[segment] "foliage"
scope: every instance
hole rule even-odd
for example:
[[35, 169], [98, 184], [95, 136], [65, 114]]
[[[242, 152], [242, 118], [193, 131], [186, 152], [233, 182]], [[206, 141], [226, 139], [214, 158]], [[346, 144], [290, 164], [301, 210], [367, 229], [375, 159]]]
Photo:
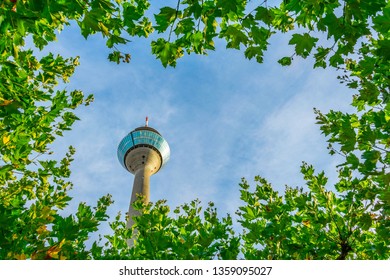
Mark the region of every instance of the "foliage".
[[[141, 215], [134, 218], [136, 225], [131, 229], [127, 229], [125, 223], [121, 219], [120, 214], [116, 217], [115, 221], [110, 224], [114, 234], [106, 236], [107, 241], [103, 247], [95, 242], [92, 248], [93, 259], [168, 259], [183, 260], [190, 259], [194, 260], [215, 259], [236, 259], [239, 252], [239, 238], [235, 236], [232, 227], [232, 220], [230, 216], [220, 219], [217, 217], [217, 213], [212, 203], [203, 211], [199, 201], [195, 200], [188, 204], [184, 204], [174, 210], [175, 217], [170, 217], [170, 210], [165, 201], [159, 201], [154, 204], [145, 205], [140, 199], [134, 203], [134, 208], [140, 211]], [[128, 239], [134, 239], [134, 245], [129, 247], [127, 243]]]
[[[233, 259], [241, 254], [248, 259], [389, 259], [390, 243], [390, 181], [390, 104], [389, 100], [390, 62], [390, 3], [385, 0], [360, 1], [356, 0], [283, 0], [272, 6], [265, 0], [258, 4], [249, 1], [227, 0], [179, 0], [174, 7], [164, 6], [149, 20], [150, 3], [145, 0], [81, 0], [59, 1], [9, 0], [0, 2], [0, 159], [0, 259], [7, 259], [206, 259]], [[67, 193], [71, 186], [69, 165], [75, 150], [71, 147], [61, 162], [51, 159], [50, 144], [78, 119], [73, 111], [81, 104], [89, 105], [93, 96], [85, 97], [81, 90], [66, 91], [58, 88], [60, 82], [68, 83], [78, 63], [78, 58], [65, 58], [60, 55], [44, 52], [45, 46], [56, 39], [56, 33], [72, 23], [76, 24], [85, 38], [100, 32], [111, 52], [107, 57], [115, 63], [130, 62], [130, 54], [119, 51], [118, 46], [128, 44], [133, 36], [146, 37], [154, 31], [159, 33], [151, 43], [151, 51], [164, 67], [176, 65], [178, 59], [187, 53], [204, 54], [215, 49], [215, 40], [222, 39], [227, 48], [243, 50], [245, 57], [261, 63], [273, 34], [288, 36], [291, 53], [279, 59], [281, 65], [288, 66], [297, 58], [312, 59], [314, 67], [334, 67], [340, 72], [339, 79], [355, 92], [350, 113], [332, 111], [325, 113], [315, 110], [318, 124], [328, 140], [330, 154], [341, 154], [346, 160], [338, 167], [339, 179], [332, 191], [326, 188], [326, 178], [323, 173], [315, 174], [313, 167], [304, 163], [301, 170], [308, 188], [287, 188], [283, 195], [279, 195], [265, 179], [258, 177], [256, 189], [252, 191], [244, 179], [241, 184], [241, 198], [244, 203], [237, 213], [244, 231], [241, 236], [233, 233], [231, 216], [220, 219], [212, 204], [204, 210], [194, 201], [175, 210], [173, 218], [164, 201], [151, 205], [135, 205], [144, 214], [136, 218], [136, 229], [126, 229], [119, 215], [111, 224], [114, 233], [103, 246], [96, 242], [88, 249], [86, 243], [91, 233], [97, 230], [100, 223], [107, 220], [106, 209], [112, 202], [109, 195], [101, 198], [94, 208], [81, 203], [75, 215], [64, 216], [61, 212], [72, 198]], [[135, 245], [129, 249], [125, 243], [128, 238], [135, 238]], [[28, 37], [36, 48], [24, 46]]]
[[[241, 198], [245, 203], [237, 213], [241, 219], [240, 222], [245, 230], [242, 237], [244, 242], [243, 251], [245, 259], [389, 259], [387, 232], [382, 230], [383, 223], [377, 214], [366, 205], [359, 192], [353, 190], [338, 196], [333, 192], [325, 189], [327, 179], [323, 173], [315, 174], [312, 166], [303, 163], [301, 171], [307, 183], [308, 191], [301, 188], [287, 188], [284, 195], [280, 196], [265, 179], [258, 177], [254, 179], [259, 183], [254, 191], [250, 192], [248, 183], [244, 180], [241, 184]], [[350, 177], [340, 173], [340, 180], [336, 187], [350, 188], [352, 184], [358, 184], [367, 188], [372, 188], [373, 184], [368, 180], [352, 181]]]
[[0, 45], [0, 150], [2, 155], [0, 173], [0, 217], [1, 221], [0, 258], [5, 259], [77, 258], [86, 259], [85, 243], [90, 232], [96, 231], [99, 223], [107, 218], [105, 213], [107, 206], [111, 203], [110, 196], [102, 197], [92, 211], [90, 206], [80, 204], [77, 213], [64, 218], [60, 213], [71, 199], [67, 193], [72, 185], [67, 179], [70, 174], [69, 165], [75, 150], [70, 146], [69, 153], [59, 162], [49, 159], [51, 152], [49, 146], [57, 136], [61, 136], [78, 118], [73, 112], [76, 107], [83, 103], [88, 105], [93, 96], [85, 98], [82, 92], [78, 90], [70, 91], [55, 89], [60, 80], [66, 83], [78, 64], [78, 58], [66, 58], [50, 53], [37, 58], [34, 51], [24, 47], [26, 37], [31, 36], [36, 47], [42, 48], [51, 41], [55, 40], [55, 30], [61, 29], [67, 20], [76, 18], [79, 9], [71, 5], [67, 7], [65, 1], [53, 1], [50, 7], [38, 1], [3, 1], [0, 6], [0, 28], [1, 32]]

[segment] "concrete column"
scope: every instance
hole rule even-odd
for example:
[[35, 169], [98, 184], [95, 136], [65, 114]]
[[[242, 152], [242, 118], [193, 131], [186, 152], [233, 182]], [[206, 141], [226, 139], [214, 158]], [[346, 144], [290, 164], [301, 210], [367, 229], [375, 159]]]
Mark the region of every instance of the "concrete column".
[[135, 172], [135, 176], [134, 180], [132, 193], [129, 207], [128, 214], [127, 228], [129, 228], [133, 226], [134, 222], [133, 217], [139, 215], [138, 211], [135, 210], [132, 206], [132, 205], [137, 199], [137, 195], [142, 195], [144, 198], [144, 203], [149, 203], [150, 199], [150, 170], [149, 172], [147, 168], [140, 168]]
[[[131, 206], [137, 199], [137, 195], [142, 194], [144, 203], [149, 203], [150, 199], [150, 171], [147, 170], [147, 168], [141, 168], [136, 171], [134, 180], [133, 187], [128, 213], [127, 228], [131, 228], [134, 224], [134, 217], [139, 215], [140, 213]], [[128, 246], [131, 247], [134, 245], [134, 238], [132, 239], [128, 239], [127, 242]], [[132, 234], [134, 235], [137, 233], [136, 231]]]
[[[154, 150], [146, 147], [141, 147], [130, 152], [126, 159], [126, 164], [128, 167], [135, 175], [128, 213], [127, 228], [131, 228], [134, 224], [133, 218], [141, 213], [133, 209], [132, 205], [137, 199], [137, 194], [141, 194], [144, 198], [144, 203], [150, 203], [150, 176], [158, 171], [161, 165], [161, 158], [159, 154]], [[133, 239], [126, 241], [130, 247], [135, 243]]]

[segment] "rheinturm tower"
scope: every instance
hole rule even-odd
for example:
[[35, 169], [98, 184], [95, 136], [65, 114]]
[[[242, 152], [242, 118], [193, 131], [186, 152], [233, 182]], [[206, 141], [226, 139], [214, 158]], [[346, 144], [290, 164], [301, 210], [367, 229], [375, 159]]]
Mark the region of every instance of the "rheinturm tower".
[[144, 202], [147, 203], [150, 201], [150, 176], [158, 172], [167, 162], [170, 156], [170, 149], [167, 142], [158, 131], [148, 126], [148, 117], [144, 126], [136, 128], [123, 138], [118, 147], [117, 154], [120, 163], [126, 170], [135, 175], [128, 214], [127, 228], [129, 228], [134, 224], [133, 217], [138, 214], [132, 207], [133, 202], [137, 199], [137, 194], [141, 194], [144, 198]]

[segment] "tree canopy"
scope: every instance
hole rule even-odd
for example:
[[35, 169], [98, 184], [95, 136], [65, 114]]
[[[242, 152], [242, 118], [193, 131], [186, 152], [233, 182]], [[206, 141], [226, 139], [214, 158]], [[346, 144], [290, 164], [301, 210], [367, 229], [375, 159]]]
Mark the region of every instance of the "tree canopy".
[[[152, 2], [144, 0], [77, 0], [63, 1], [8, 0], [0, 2], [0, 234], [0, 259], [234, 259], [240, 257], [247, 259], [388, 259], [390, 255], [390, 171], [390, 104], [389, 100], [390, 64], [390, 3], [385, 0], [315, 0], [255, 1], [221, 0], [180, 0], [170, 6], [160, 7], [154, 16], [150, 12]], [[81, 202], [76, 213], [64, 217], [61, 213], [71, 199], [68, 192], [72, 185], [69, 179], [72, 157], [75, 151], [72, 147], [61, 161], [52, 160], [49, 145], [78, 119], [73, 111], [81, 104], [87, 105], [94, 99], [79, 90], [69, 91], [57, 88], [60, 82], [68, 82], [78, 64], [78, 57], [66, 58], [51, 53], [44, 55], [39, 51], [56, 39], [56, 33], [72, 24], [78, 25], [84, 38], [100, 32], [111, 52], [108, 59], [116, 63], [130, 62], [130, 54], [119, 51], [118, 45], [129, 45], [131, 37], [147, 37], [154, 32], [158, 33], [151, 43], [151, 51], [164, 67], [175, 66], [179, 58], [190, 53], [203, 54], [215, 50], [216, 40], [224, 41], [226, 47], [243, 51], [245, 57], [261, 63], [272, 35], [283, 33], [295, 51], [277, 61], [287, 67], [298, 57], [313, 59], [313, 67], [335, 67], [339, 72], [339, 81], [355, 91], [351, 105], [354, 112], [329, 111], [325, 113], [315, 110], [317, 121], [329, 144], [329, 153], [343, 155], [344, 161], [338, 168], [339, 179], [334, 192], [326, 188], [327, 179], [324, 173], [316, 173], [312, 166], [303, 162], [301, 172], [307, 184], [307, 188], [286, 188], [285, 193], [280, 195], [264, 178], [256, 177], [256, 188], [251, 188], [244, 178], [240, 185], [243, 204], [237, 211], [238, 220], [244, 231], [239, 234], [233, 232], [231, 216], [219, 219], [212, 204], [204, 211], [196, 200], [173, 211], [173, 215], [164, 201], [146, 205], [138, 202], [135, 206], [144, 214], [136, 218], [136, 231], [127, 228], [119, 215], [110, 224], [114, 233], [104, 241], [96, 241], [90, 249], [86, 244], [91, 233], [98, 229], [98, 225], [108, 219], [106, 209], [112, 202], [110, 195], [102, 197], [93, 207]], [[137, 235], [135, 246], [128, 248], [125, 241], [133, 235]], [[31, 38], [33, 47], [25, 44]]]

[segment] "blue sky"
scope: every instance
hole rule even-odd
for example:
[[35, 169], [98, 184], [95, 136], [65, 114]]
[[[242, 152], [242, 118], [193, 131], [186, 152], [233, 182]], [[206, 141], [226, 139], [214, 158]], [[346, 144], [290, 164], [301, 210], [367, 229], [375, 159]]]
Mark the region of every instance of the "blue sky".
[[[81, 118], [65, 136], [56, 140], [52, 147], [57, 157], [63, 156], [70, 144], [78, 150], [71, 168], [74, 188], [70, 193], [74, 198], [68, 211], [74, 212], [79, 202], [84, 201], [93, 205], [100, 196], [111, 193], [115, 202], [108, 211], [113, 217], [118, 211], [127, 212], [134, 177], [121, 167], [116, 156], [117, 146], [122, 138], [133, 129], [144, 124], [145, 116], [149, 116], [149, 125], [158, 130], [169, 143], [171, 150], [171, 159], [162, 171], [151, 177], [151, 200], [167, 199], [171, 209], [198, 197], [205, 206], [208, 201], [214, 201], [220, 215], [234, 214], [240, 204], [238, 184], [244, 176], [254, 186], [253, 179], [257, 174], [264, 177], [283, 193], [284, 186], [305, 186], [299, 171], [302, 160], [313, 164], [317, 171], [325, 170], [330, 179], [330, 189], [337, 176], [335, 167], [340, 159], [327, 153], [326, 141], [315, 121], [313, 106], [326, 112], [330, 109], [348, 110], [352, 94], [335, 79], [338, 73], [333, 70], [313, 69], [311, 60], [294, 59], [291, 67], [282, 67], [276, 61], [282, 57], [293, 53], [293, 49], [288, 44], [288, 36], [276, 36], [272, 39], [263, 64], [246, 60], [242, 51], [226, 50], [221, 42], [217, 42], [217, 50], [206, 56], [189, 55], [179, 60], [176, 68], [164, 68], [150, 52], [150, 40], [136, 39], [121, 50], [131, 52], [132, 59], [130, 64], [117, 65], [107, 61], [108, 51], [100, 35], [91, 37], [86, 41], [75, 27], [64, 29], [57, 41], [47, 49], [65, 56], [80, 55], [80, 64], [66, 89], [82, 89], [86, 94], [93, 93], [96, 99], [90, 106], [79, 108], [76, 113]], [[101, 233], [108, 232], [107, 226], [103, 226]]]

